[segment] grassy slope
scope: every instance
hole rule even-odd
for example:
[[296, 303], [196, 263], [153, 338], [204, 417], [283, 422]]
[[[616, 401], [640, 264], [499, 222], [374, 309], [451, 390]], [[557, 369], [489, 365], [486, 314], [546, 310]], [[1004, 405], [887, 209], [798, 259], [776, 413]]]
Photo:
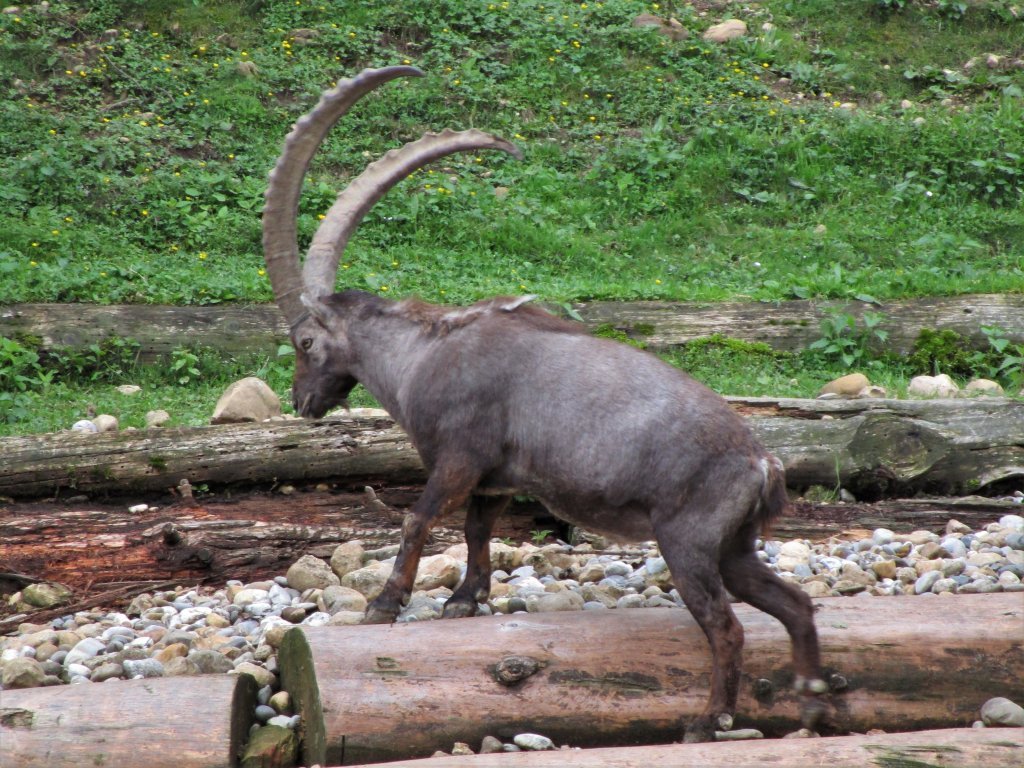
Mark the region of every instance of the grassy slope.
[[[958, 22], [918, 8], [885, 16], [870, 2], [765, 2], [743, 17], [758, 36], [724, 47], [702, 43], [698, 36], [722, 11], [701, 16], [681, 2], [672, 10], [694, 35], [678, 44], [629, 25], [646, 4], [616, 0], [600, 3], [415, 0], [399, 3], [94, 2], [0, 18], [4, 97], [1, 124], [0, 300], [186, 303], [270, 299], [261, 264], [258, 216], [264, 179], [288, 126], [333, 79], [362, 67], [411, 61], [429, 73], [425, 80], [391, 85], [359, 106], [338, 128], [314, 166], [302, 218], [306, 236], [345, 178], [374, 155], [431, 127], [476, 125], [517, 139], [526, 151], [526, 162], [469, 158], [410, 181], [372, 213], [346, 258], [345, 280], [354, 286], [465, 301], [495, 292], [536, 292], [553, 299], [842, 296], [863, 293], [879, 296], [1024, 289], [1024, 221], [1021, 212], [1024, 71], [961, 68], [970, 57], [990, 52], [1019, 58], [1024, 24], [1001, 19], [983, 3]], [[305, 45], [295, 29], [315, 31]], [[921, 106], [900, 111], [903, 97]]]
[[[0, 300], [197, 303], [270, 300], [259, 244], [259, 213], [265, 177], [288, 127], [333, 80], [367, 66], [412, 62], [428, 73], [422, 80], [393, 83], [363, 101], [335, 130], [312, 167], [299, 219], [306, 239], [344, 181], [372, 157], [431, 128], [476, 126], [516, 139], [527, 155], [520, 164], [495, 155], [460, 158], [410, 179], [371, 212], [344, 258], [343, 282], [389, 295], [415, 293], [432, 300], [470, 301], [492, 293], [534, 292], [552, 300], [840, 297], [1024, 290], [1024, 107], [1024, 69], [963, 65], [990, 52], [1009, 62], [1024, 55], [1024, 26], [998, 1], [976, 3], [961, 20], [949, 18], [933, 3], [912, 3], [900, 13], [884, 13], [868, 0], [664, 3], [438, 0], [391, 2], [222, 2], [94, 0], [0, 15]], [[27, 391], [0, 403], [0, 432], [58, 428], [81, 416], [87, 402], [141, 424], [143, 410], [171, 402], [179, 423], [202, 420], [222, 378], [259, 369], [284, 391], [288, 370], [269, 361], [191, 361], [183, 349], [176, 372], [90, 370], [90, 360], [71, 360], [50, 387], [21, 349], [0, 349], [0, 382]], [[742, 352], [683, 361], [720, 390], [807, 394], [829, 371]], [[630, 23], [643, 11], [676, 16], [692, 35], [674, 43]], [[752, 35], [723, 47], [700, 41], [705, 27], [731, 14], [745, 19]], [[128, 403], [104, 382], [130, 378], [146, 383], [148, 396]]]

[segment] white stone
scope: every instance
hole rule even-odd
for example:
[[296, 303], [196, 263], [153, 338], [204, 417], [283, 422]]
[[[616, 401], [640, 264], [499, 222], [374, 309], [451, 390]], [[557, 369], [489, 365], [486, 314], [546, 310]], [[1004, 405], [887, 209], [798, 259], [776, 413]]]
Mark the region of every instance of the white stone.
[[931, 397], [944, 398], [953, 397], [959, 391], [959, 387], [944, 373], [937, 376], [917, 376], [912, 379], [908, 387], [908, 396], [927, 398]]
[[98, 432], [116, 432], [118, 429], [118, 421], [116, 417], [108, 414], [101, 414], [92, 419], [93, 424], [95, 425]]
[[719, 43], [723, 43], [746, 35], [747, 31], [747, 26], [743, 21], [736, 19], [732, 19], [713, 25], [706, 30], [702, 37], [705, 41]]

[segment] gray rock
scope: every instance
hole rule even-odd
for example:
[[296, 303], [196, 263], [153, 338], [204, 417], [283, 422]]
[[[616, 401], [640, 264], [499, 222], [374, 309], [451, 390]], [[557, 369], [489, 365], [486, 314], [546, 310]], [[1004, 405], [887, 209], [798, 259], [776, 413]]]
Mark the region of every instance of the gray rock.
[[503, 745], [501, 741], [495, 737], [488, 735], [483, 737], [479, 751], [479, 754], [488, 754], [499, 753], [503, 751]]
[[225, 673], [234, 669], [232, 662], [216, 650], [203, 650], [194, 650], [189, 653], [187, 658], [195, 664], [199, 670], [201, 674], [210, 674]]
[[343, 611], [350, 611], [365, 612], [368, 602], [366, 597], [356, 589], [339, 585], [333, 585], [324, 589], [322, 599], [327, 613], [333, 614]]
[[85, 660], [93, 657], [105, 650], [105, 643], [99, 638], [87, 637], [79, 641], [68, 653], [64, 660], [65, 665], [80, 663]]
[[349, 573], [362, 567], [365, 552], [361, 541], [353, 540], [341, 544], [336, 547], [330, 559], [330, 566], [332, 570], [340, 579]]
[[981, 718], [986, 726], [1001, 726], [1024, 727], [1024, 708], [1010, 700], [1002, 697], [996, 697], [985, 702], [981, 709]]
[[136, 660], [124, 660], [123, 665], [125, 676], [129, 678], [144, 677], [142, 678], [161, 677], [165, 676], [165, 672], [163, 664], [155, 658]]
[[270, 718], [274, 717], [278, 714], [275, 709], [268, 705], [264, 705], [260, 704], [255, 709], [255, 715], [257, 720], [264, 723], [270, 720]]
[[0, 675], [0, 683], [4, 689], [31, 688], [43, 685], [46, 674], [42, 665], [34, 659], [23, 657], [19, 657], [4, 663]]
[[211, 424], [219, 424], [263, 421], [281, 415], [280, 399], [266, 383], [256, 377], [248, 377], [230, 385], [221, 396], [216, 405], [211, 420]]
[[354, 589], [362, 594], [369, 600], [375, 598], [383, 588], [392, 570], [392, 565], [375, 560], [368, 563], [364, 567], [348, 573], [341, 579], [341, 585]]
[[942, 576], [941, 571], [929, 571], [920, 576], [914, 583], [914, 590], [915, 594], [920, 595], [930, 591], [935, 584]]
[[543, 735], [530, 733], [522, 733], [515, 736], [513, 740], [515, 745], [524, 750], [538, 751], [549, 750], [554, 750], [555, 746], [551, 739]]
[[32, 606], [39, 608], [51, 608], [68, 601], [72, 595], [72, 591], [67, 587], [57, 583], [43, 582], [28, 585], [22, 591], [22, 600]]
[[738, 729], [726, 731], [715, 731], [715, 741], [736, 741], [745, 740], [764, 739], [763, 733], [756, 729], [748, 728], [746, 729]]
[[123, 676], [125, 672], [122, 664], [112, 661], [110, 662], [105, 662], [93, 669], [90, 678], [93, 682], [103, 682], [108, 679], [119, 678]]
[[584, 600], [579, 594], [569, 591], [563, 591], [554, 593], [531, 594], [526, 599], [526, 610], [532, 613], [582, 610]]
[[313, 588], [323, 589], [340, 583], [338, 576], [333, 572], [326, 561], [311, 555], [304, 555], [289, 568], [287, 572], [288, 586], [301, 592]]
[[420, 592], [414, 595], [403, 609], [397, 621], [401, 622], [420, 621], [425, 621], [441, 617], [443, 610], [443, 604], [438, 600]]

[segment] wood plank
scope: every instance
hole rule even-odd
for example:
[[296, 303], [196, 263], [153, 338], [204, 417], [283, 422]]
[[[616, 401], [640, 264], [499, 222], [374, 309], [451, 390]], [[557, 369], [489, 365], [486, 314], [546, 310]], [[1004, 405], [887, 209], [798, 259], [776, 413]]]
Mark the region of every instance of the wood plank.
[[[306, 737], [303, 756], [307, 763], [349, 763], [425, 757], [458, 741], [477, 745], [488, 734], [507, 740], [518, 732], [539, 732], [558, 742], [583, 747], [664, 743], [679, 739], [683, 721], [702, 710], [708, 693], [710, 661], [706, 640], [688, 612], [680, 608], [512, 615], [392, 625], [300, 628], [288, 632], [278, 657], [282, 683], [303, 714]], [[816, 600], [816, 619], [827, 677], [838, 685], [830, 697], [837, 731], [903, 730], [970, 725], [985, 700], [996, 695], [1024, 699], [1024, 605], [1019, 594]], [[791, 692], [790, 643], [781, 623], [761, 612], [740, 603], [734, 607], [746, 634], [744, 665], [736, 727], [755, 727], [772, 736], [799, 728], [798, 698]], [[539, 671], [509, 688], [495, 681], [494, 666], [509, 656], [533, 658]]]

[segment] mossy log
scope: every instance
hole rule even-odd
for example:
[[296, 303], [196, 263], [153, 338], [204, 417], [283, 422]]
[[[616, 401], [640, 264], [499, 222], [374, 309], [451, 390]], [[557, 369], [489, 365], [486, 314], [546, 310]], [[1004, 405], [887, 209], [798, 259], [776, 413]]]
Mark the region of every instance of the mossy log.
[[863, 768], [870, 766], [917, 768], [948, 766], [999, 768], [1019, 768], [1021, 755], [1024, 751], [1024, 728], [957, 728], [898, 733], [842, 736], [812, 739], [772, 739], [748, 741], [509, 753], [468, 756], [444, 756], [422, 760], [379, 763], [374, 768], [649, 768], [653, 766], [700, 766], [704, 768], [767, 765], [777, 768], [806, 768], [811, 765], [832, 768]]
[[[425, 757], [458, 741], [476, 745], [488, 734], [507, 740], [521, 731], [542, 733], [560, 744], [587, 747], [666, 743], [679, 739], [684, 721], [701, 711], [708, 694], [710, 655], [704, 636], [687, 611], [680, 609], [637, 609], [500, 616], [379, 626], [296, 628], [286, 634], [278, 656], [282, 683], [304, 718], [303, 757], [307, 764], [345, 764]], [[837, 732], [969, 726], [988, 697], [1024, 698], [1024, 605], [1017, 593], [919, 598], [817, 599], [817, 622]], [[736, 727], [756, 727], [769, 735], [781, 735], [799, 728], [798, 700], [791, 690], [790, 643], [780, 623], [763, 613], [742, 604], [735, 606], [746, 635], [744, 668]], [[521, 670], [511, 683], [499, 673], [506, 668]]]
[[4, 768], [81, 768], [86, 765], [116, 768], [225, 768], [236, 765], [254, 719], [257, 684], [249, 675], [215, 675], [120, 681], [115, 683], [4, 690], [0, 696], [0, 762]]
[[[764, 342], [779, 350], [801, 350], [821, 336], [820, 322], [831, 311], [858, 317], [868, 310], [885, 316], [880, 328], [888, 331], [886, 350], [906, 355], [923, 329], [956, 331], [972, 347], [983, 349], [988, 345], [981, 326], [1000, 326], [1011, 340], [1024, 343], [1024, 296], [1009, 293], [904, 299], [875, 306], [859, 302], [826, 301], [736, 302], [585, 302], [573, 308], [589, 327], [610, 326], [646, 343], [651, 348], [668, 348], [717, 333], [744, 340]], [[168, 355], [187, 338], [230, 355], [249, 353], [275, 354], [278, 344], [288, 343], [288, 327], [276, 305], [155, 306], [151, 305], [19, 304], [0, 308], [0, 334], [42, 349], [84, 348], [111, 336], [136, 339], [144, 361]]]
[[[249, 485], [279, 481], [330, 480], [356, 482], [384, 479], [391, 483], [423, 480], [422, 464], [405, 434], [389, 418], [348, 414], [320, 420], [290, 420], [250, 424], [92, 434], [62, 433], [0, 439], [0, 496], [27, 498], [69, 493], [165, 491], [186, 477], [192, 484]], [[751, 417], [748, 423], [767, 448], [784, 461], [789, 487], [801, 490], [812, 485], [845, 486], [868, 499], [930, 491], [947, 494], [969, 492], [991, 483], [1021, 482], [1024, 477], [1024, 402], [997, 398], [922, 401], [900, 400], [830, 400], [731, 398], [734, 407]]]

